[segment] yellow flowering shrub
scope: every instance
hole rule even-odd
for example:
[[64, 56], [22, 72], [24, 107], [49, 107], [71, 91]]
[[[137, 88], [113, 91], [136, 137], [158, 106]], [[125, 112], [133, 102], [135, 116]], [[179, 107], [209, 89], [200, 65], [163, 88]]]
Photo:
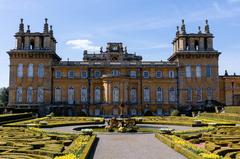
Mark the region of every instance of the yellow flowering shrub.
[[205, 159], [220, 159], [222, 158], [218, 155], [212, 153], [210, 154], [204, 153], [199, 154]]
[[58, 156], [53, 159], [77, 159], [76, 155], [72, 154], [67, 154], [63, 156]]

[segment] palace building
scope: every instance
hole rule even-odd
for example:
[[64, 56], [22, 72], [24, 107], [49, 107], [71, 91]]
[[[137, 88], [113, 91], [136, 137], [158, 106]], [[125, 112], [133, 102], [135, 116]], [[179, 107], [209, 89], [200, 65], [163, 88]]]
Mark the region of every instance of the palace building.
[[[99, 52], [92, 54], [85, 50], [82, 61], [62, 61], [56, 52], [56, 40], [53, 33], [52, 26], [49, 26], [46, 18], [45, 21], [43, 32], [31, 32], [28, 25], [26, 32], [24, 28], [23, 20], [21, 19], [19, 30], [15, 35], [17, 47], [7, 52], [10, 58], [9, 102], [8, 107], [17, 111], [32, 111], [40, 113], [41, 115], [53, 112], [59, 115], [78, 115], [85, 114], [93, 116], [108, 116], [119, 115], [120, 111], [127, 115], [143, 115], [148, 112], [157, 115], [168, 115], [174, 109], [181, 109], [202, 108], [206, 106], [212, 106], [216, 103], [226, 105], [240, 104], [240, 76], [235, 75], [231, 76], [226, 74], [223, 76], [219, 76], [218, 69], [218, 64], [220, 52], [215, 49], [213, 43], [214, 36], [210, 31], [207, 19], [203, 32], [199, 26], [198, 33], [187, 33], [183, 19], [180, 29], [177, 27], [176, 35], [172, 42], [173, 46], [173, 52], [167, 61], [158, 60], [156, 61], [144, 61], [141, 56], [128, 52], [127, 47], [124, 47], [122, 43], [109, 42], [104, 50], [102, 47]], [[122, 104], [122, 109], [118, 106]]]

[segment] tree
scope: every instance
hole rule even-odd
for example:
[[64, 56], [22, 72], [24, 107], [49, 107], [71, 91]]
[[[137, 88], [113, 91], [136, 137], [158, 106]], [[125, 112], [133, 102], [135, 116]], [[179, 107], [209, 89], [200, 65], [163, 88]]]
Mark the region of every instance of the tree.
[[9, 90], [9, 88], [3, 87], [4, 88], [0, 88], [0, 106], [3, 107], [7, 106], [8, 102]]

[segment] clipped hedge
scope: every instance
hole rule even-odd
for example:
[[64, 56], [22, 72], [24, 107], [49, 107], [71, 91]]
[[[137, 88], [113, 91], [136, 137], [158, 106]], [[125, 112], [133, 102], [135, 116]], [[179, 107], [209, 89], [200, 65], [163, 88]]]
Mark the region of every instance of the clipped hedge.
[[240, 116], [239, 114], [223, 113], [218, 114], [216, 113], [203, 113], [199, 116], [203, 117], [212, 118], [223, 120], [226, 120], [237, 123], [240, 123]]
[[19, 114], [4, 114], [0, 115], [0, 125], [12, 122], [20, 121], [34, 118], [32, 115], [32, 113], [21, 113]]
[[197, 154], [178, 144], [173, 142], [172, 140], [166, 137], [162, 134], [157, 133], [156, 135], [155, 133], [155, 137], [159, 139], [161, 141], [166, 144], [170, 147], [174, 149], [176, 151], [180, 153], [189, 159], [205, 159], [199, 155], [197, 155]]
[[19, 122], [7, 124], [2, 125], [5, 127], [32, 127], [49, 128], [61, 126], [81, 125], [92, 124], [102, 124], [104, 123], [104, 119], [102, 118], [84, 117], [53, 117], [45, 116], [47, 117], [32, 119], [34, 120], [30, 120]]
[[240, 106], [226, 106], [225, 109], [226, 114], [227, 113], [240, 114]]

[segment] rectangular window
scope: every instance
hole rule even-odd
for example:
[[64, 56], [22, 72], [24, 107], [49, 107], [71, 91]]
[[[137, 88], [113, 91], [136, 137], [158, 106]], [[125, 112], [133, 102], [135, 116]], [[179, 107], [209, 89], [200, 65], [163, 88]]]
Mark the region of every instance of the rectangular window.
[[87, 78], [88, 76], [87, 71], [82, 71], [81, 74], [81, 78]]
[[198, 64], [196, 66], [196, 76], [197, 78], [201, 78], [201, 66], [202, 65]]
[[130, 77], [135, 78], [136, 78], [137, 74], [136, 76], [136, 71], [130, 71]]
[[174, 71], [173, 70], [169, 70], [169, 78], [175, 78]]
[[55, 78], [61, 78], [61, 72], [60, 71], [56, 71], [55, 74]]
[[186, 73], [186, 77], [189, 78], [191, 77], [191, 66], [190, 65], [186, 65], [186, 71], [185, 69]]
[[149, 78], [149, 72], [148, 71], [144, 71], [143, 74], [144, 79], [145, 78]]
[[208, 100], [212, 100], [213, 96], [213, 92], [212, 88], [207, 88], [207, 98]]
[[94, 74], [95, 79], [96, 78], [100, 78], [101, 76], [101, 72], [99, 71], [95, 71]]
[[68, 78], [74, 78], [74, 71], [69, 71], [68, 74]]
[[197, 101], [200, 102], [202, 101], [202, 90], [203, 89], [199, 88], [196, 90]]
[[162, 71], [157, 71], [156, 74], [156, 78], [162, 78]]
[[193, 89], [189, 88], [187, 90], [187, 101], [192, 101], [192, 90]]
[[211, 70], [211, 66], [210, 65], [206, 65], [206, 77], [211, 77], [211, 72], [212, 74]]
[[112, 70], [112, 75], [115, 77], [120, 75], [120, 72], [117, 70]]

